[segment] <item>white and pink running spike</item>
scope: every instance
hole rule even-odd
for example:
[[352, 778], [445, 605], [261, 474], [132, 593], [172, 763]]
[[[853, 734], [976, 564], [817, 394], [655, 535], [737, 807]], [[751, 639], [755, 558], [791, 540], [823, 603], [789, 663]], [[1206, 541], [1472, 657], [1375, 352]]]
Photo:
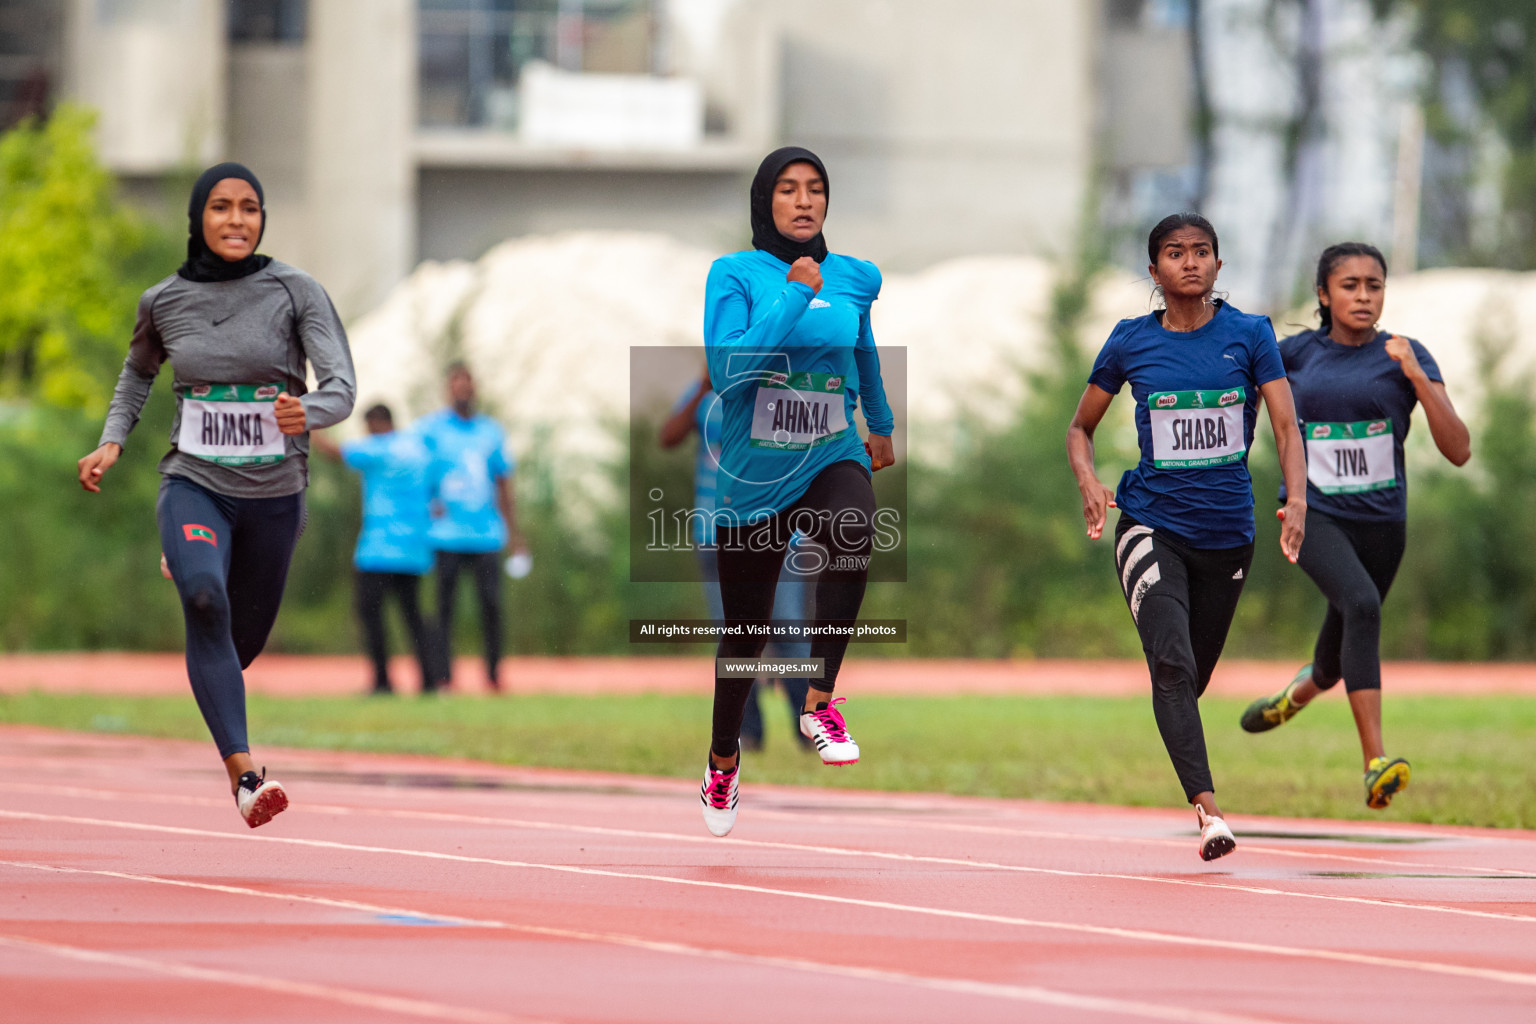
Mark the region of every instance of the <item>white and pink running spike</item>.
[[860, 755], [859, 747], [849, 733], [844, 718], [837, 705], [844, 703], [846, 698], [838, 697], [819, 710], [803, 712], [800, 717], [800, 732], [813, 742], [824, 764], [831, 765], [847, 765], [857, 763]]
[[740, 763], [728, 771], [718, 770], [708, 763], [701, 789], [701, 799], [706, 826], [714, 836], [723, 837], [730, 832], [736, 819], [739, 794]]

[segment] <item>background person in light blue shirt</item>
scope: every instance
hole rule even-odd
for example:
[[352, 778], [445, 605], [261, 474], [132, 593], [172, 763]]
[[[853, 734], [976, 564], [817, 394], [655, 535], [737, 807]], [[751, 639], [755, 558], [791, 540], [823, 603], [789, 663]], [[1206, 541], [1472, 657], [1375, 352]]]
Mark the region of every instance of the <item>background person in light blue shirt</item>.
[[365, 412], [368, 436], [336, 445], [322, 434], [312, 434], [312, 444], [319, 453], [340, 461], [362, 477], [362, 524], [354, 554], [356, 606], [367, 652], [374, 669], [372, 692], [381, 695], [395, 692], [388, 671], [388, 646], [384, 615], [385, 599], [392, 595], [406, 624], [421, 673], [422, 686], [429, 686], [433, 679], [430, 632], [423, 624], [418, 597], [420, 578], [433, 567], [433, 554], [428, 537], [431, 522], [429, 513], [431, 456], [419, 438], [412, 433], [395, 431], [391, 409], [379, 403]]
[[[662, 448], [672, 449], [696, 432], [699, 440], [695, 462], [692, 535], [710, 618], [717, 623], [723, 621], [714, 518], [723, 418], [706, 370], [701, 379], [688, 384], [659, 433]], [[775, 621], [804, 621], [810, 618], [810, 585], [787, 568], [787, 559], [775, 592], [771, 618]], [[765, 732], [758, 692], [772, 680], [759, 680], [749, 694], [741, 726], [741, 742], [746, 749], [757, 750], [763, 746]], [[802, 677], [780, 680], [791, 707], [791, 721], [797, 724], [810, 681]], [[808, 659], [811, 645], [807, 642], [771, 642], [764, 648], [764, 658]], [[796, 727], [793, 734], [798, 744], [809, 750], [811, 744]], [[802, 540], [797, 534], [790, 547], [793, 551]]]
[[452, 625], [459, 574], [468, 568], [479, 600], [488, 682], [492, 690], [500, 690], [499, 665], [501, 654], [501, 563], [503, 550], [509, 546], [521, 553], [527, 548], [517, 530], [510, 482], [514, 469], [502, 427], [494, 419], [476, 411], [476, 391], [472, 374], [462, 362], [450, 365], [446, 377], [450, 407], [421, 419], [415, 428], [432, 455], [434, 494], [430, 541], [436, 553], [440, 656], [433, 688], [451, 685]]

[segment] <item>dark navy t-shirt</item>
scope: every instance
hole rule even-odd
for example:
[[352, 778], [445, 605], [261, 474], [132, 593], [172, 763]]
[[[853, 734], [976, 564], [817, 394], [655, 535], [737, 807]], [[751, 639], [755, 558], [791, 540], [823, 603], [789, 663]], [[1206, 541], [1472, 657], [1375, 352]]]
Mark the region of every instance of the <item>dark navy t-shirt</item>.
[[[1342, 345], [1315, 329], [1291, 336], [1279, 346], [1291, 385], [1308, 457], [1307, 506], [1339, 518], [1368, 521], [1402, 521], [1406, 519], [1406, 484], [1404, 446], [1417, 400], [1416, 390], [1384, 348], [1391, 333], [1382, 332], [1363, 346]], [[1441, 382], [1443, 377], [1431, 353], [1417, 341], [1408, 339], [1418, 361], [1430, 381]], [[1279, 498], [1284, 501], [1287, 493], [1282, 485]]]
[[1166, 331], [1154, 314], [1119, 322], [1095, 362], [1088, 382], [1113, 395], [1130, 382], [1141, 458], [1137, 466], [1122, 476], [1116, 499], [1118, 507], [1138, 521], [1177, 536], [1196, 548], [1232, 548], [1254, 542], [1253, 489], [1246, 461], [1257, 415], [1259, 387], [1286, 375], [1268, 318], [1244, 313], [1221, 301], [1211, 321], [1193, 332]]

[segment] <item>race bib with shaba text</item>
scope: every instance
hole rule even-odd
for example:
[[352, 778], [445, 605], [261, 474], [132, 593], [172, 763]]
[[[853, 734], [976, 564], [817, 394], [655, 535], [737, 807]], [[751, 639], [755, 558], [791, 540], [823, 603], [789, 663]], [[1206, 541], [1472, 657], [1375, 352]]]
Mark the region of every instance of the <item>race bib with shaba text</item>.
[[1246, 453], [1244, 430], [1245, 388], [1240, 387], [1227, 390], [1201, 390], [1153, 393], [1147, 399], [1153, 443], [1153, 461], [1156, 468], [1204, 468], [1242, 461]]

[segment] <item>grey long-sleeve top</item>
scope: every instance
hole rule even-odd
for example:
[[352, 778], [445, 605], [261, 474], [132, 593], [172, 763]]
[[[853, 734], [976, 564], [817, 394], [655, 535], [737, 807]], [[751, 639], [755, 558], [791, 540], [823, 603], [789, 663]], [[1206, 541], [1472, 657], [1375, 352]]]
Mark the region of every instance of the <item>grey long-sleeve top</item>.
[[[283, 460], [269, 464], [223, 465], [180, 451], [176, 446], [187, 391], [202, 385], [230, 384], [261, 385], [280, 383], [288, 393], [302, 399], [308, 429], [327, 427], [345, 419], [355, 405], [355, 375], [345, 331], [327, 294], [317, 282], [299, 270], [275, 260], [259, 272], [228, 282], [194, 282], [172, 275], [146, 291], [139, 301], [136, 326], [99, 443], [123, 443], [137, 422], [162, 364], [168, 359], [173, 365], [177, 409], [171, 432], [172, 448], [158, 465], [161, 474], [183, 476], [218, 493], [234, 497], [274, 497], [297, 493], [307, 486], [308, 433], [285, 437]], [[318, 389], [307, 392], [306, 359], [313, 365]]]

